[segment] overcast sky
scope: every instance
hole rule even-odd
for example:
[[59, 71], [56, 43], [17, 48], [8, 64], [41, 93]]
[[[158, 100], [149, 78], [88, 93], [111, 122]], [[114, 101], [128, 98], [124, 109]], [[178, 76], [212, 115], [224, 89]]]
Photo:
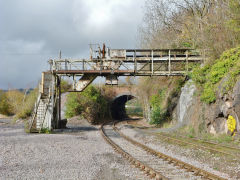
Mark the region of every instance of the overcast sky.
[[89, 54], [89, 43], [101, 43], [105, 42], [108, 47], [115, 48], [136, 48], [137, 44], [137, 36], [138, 26], [141, 24], [143, 13], [144, 0], [0, 0], [0, 89], [17, 88], [25, 88], [32, 87], [36, 85], [41, 76], [41, 72], [49, 68], [47, 63], [48, 59], [58, 57], [59, 50], [62, 50], [62, 54], [63, 58], [88, 58]]

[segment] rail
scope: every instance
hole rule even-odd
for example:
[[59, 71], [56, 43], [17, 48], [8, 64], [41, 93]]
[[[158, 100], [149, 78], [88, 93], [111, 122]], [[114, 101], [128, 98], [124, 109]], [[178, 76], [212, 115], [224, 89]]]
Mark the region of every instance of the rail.
[[205, 178], [215, 180], [225, 180], [225, 178], [223, 178], [214, 174], [211, 173], [199, 168], [182, 161], [157, 151], [132, 139], [125, 135], [120, 131], [118, 129], [115, 125], [117, 124], [115, 122], [114, 127], [115, 131], [116, 131], [125, 139], [135, 145], [140, 147], [153, 155], [157, 156], [158, 157], [167, 161], [169, 161], [169, 163], [174, 163], [174, 164], [182, 169], [186, 169], [190, 171], [193, 171], [195, 175], [200, 175], [204, 177]]
[[119, 146], [115, 143], [105, 134], [103, 126], [107, 123], [101, 125], [101, 133], [105, 141], [111, 145], [115, 151], [119, 153], [125, 158], [132, 164], [135, 165], [136, 168], [138, 168], [143, 171], [152, 178], [155, 178], [157, 180], [168, 180], [170, 179], [164, 176], [159, 172], [156, 171], [142, 162], [138, 160], [126, 152]]
[[[175, 137], [170, 134], [166, 133], [159, 133], [157, 134], [165, 139], [163, 140], [170, 140], [175, 142], [179, 144], [186, 144], [200, 148], [214, 152], [219, 153], [233, 157], [240, 157], [240, 148], [233, 147], [216, 143], [210, 142], [211, 141], [206, 141], [202, 139], [195, 138], [191, 138], [191, 141], [200, 142], [203, 144], [208, 144], [212, 146], [212, 147], [209, 147], [202, 145], [187, 141], [185, 137], [178, 134], [178, 137]], [[233, 151], [234, 154], [227, 152], [226, 151], [232, 151]], [[181, 138], [185, 138], [185, 140], [179, 139]], [[225, 151], [218, 149], [224, 149]], [[129, 122], [127, 121], [126, 121], [127, 123]], [[216, 147], [213, 147], [214, 145]], [[132, 126], [134, 126], [133, 124]], [[135, 127], [137, 127], [136, 125]]]
[[[194, 175], [198, 176], [202, 176], [205, 178], [215, 180], [224, 180], [226, 179], [216, 175], [194, 166], [162, 153], [157, 151], [138, 142], [123, 134], [116, 126], [116, 121], [113, 125], [113, 129], [122, 137], [134, 145], [139, 147], [146, 151], [147, 152], [157, 157], [175, 165], [176, 166], [180, 167], [182, 169], [186, 169], [186, 170], [194, 172]], [[146, 173], [151, 175], [151, 177], [155, 177], [157, 179], [169, 179], [161, 174], [140, 161], [134, 158], [129, 154], [127, 153], [120, 147], [115, 143], [105, 134], [103, 126], [107, 125], [105, 124], [104, 123], [101, 127], [101, 132], [104, 138], [114, 149], [116, 151], [131, 162], [138, 168], [145, 172]]]

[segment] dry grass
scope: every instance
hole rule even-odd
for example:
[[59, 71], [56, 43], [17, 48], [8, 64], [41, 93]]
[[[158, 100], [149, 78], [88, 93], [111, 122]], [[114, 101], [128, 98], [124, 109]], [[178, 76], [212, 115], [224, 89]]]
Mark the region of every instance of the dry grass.
[[34, 107], [34, 104], [36, 100], [38, 91], [39, 90], [35, 89], [28, 94], [26, 94], [17, 90], [10, 90], [6, 92], [1, 91], [0, 105], [0, 113], [6, 115], [15, 115], [15, 118], [13, 119], [24, 119], [30, 116]]

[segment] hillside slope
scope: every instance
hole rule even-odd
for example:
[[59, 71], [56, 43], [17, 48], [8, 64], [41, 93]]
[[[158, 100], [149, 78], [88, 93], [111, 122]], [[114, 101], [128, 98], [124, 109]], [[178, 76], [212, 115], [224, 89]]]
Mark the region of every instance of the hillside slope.
[[[219, 59], [215, 60], [213, 64], [207, 64], [201, 67], [196, 67], [190, 75], [193, 81], [194, 91], [191, 95], [191, 101], [188, 103], [191, 105], [184, 105], [187, 109], [184, 114], [184, 121], [193, 127], [195, 131], [200, 132], [207, 132], [213, 134], [229, 133], [229, 134], [233, 135], [237, 134], [240, 130], [240, 125], [239, 121], [240, 113], [240, 47], [235, 48], [224, 52]], [[178, 104], [177, 108], [182, 109], [178, 106], [183, 106], [181, 100], [182, 92]], [[188, 88], [192, 88], [188, 82], [182, 90]], [[178, 120], [179, 114], [179, 110], [175, 111], [177, 115], [176, 116]]]

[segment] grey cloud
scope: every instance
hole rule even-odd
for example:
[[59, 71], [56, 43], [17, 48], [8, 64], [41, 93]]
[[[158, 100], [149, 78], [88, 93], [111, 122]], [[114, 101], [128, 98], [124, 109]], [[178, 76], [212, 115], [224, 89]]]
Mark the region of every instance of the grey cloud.
[[[103, 23], [100, 18], [104, 12], [98, 12], [97, 1], [91, 0], [89, 4], [82, 0], [4, 0], [0, 0], [0, 87], [5, 89], [9, 87], [19, 88], [36, 85], [41, 75], [41, 72], [48, 68], [47, 59], [57, 57], [59, 49], [61, 49], [64, 57], [70, 57], [75, 58], [88, 57], [89, 53], [89, 43], [100, 43], [104, 42], [113, 48], [132, 48], [136, 46], [136, 39], [137, 27], [141, 21], [142, 15], [141, 8], [144, 0], [137, 1], [133, 0], [126, 0], [118, 3], [108, 0], [99, 0], [109, 8], [101, 7], [106, 11], [110, 12]], [[93, 12], [95, 13], [97, 22], [94, 18]]]

